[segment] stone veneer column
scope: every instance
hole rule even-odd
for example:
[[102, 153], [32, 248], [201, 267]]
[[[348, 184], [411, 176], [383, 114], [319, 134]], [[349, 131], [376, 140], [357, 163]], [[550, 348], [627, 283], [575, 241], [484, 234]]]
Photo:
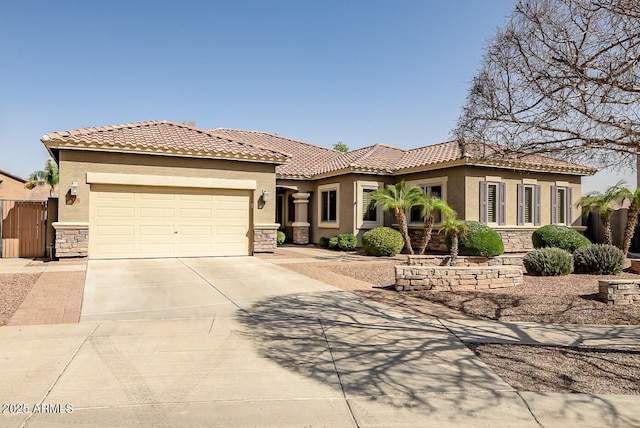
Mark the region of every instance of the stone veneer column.
[[293, 195], [295, 207], [295, 222], [292, 223], [293, 229], [293, 244], [309, 244], [309, 233], [310, 223], [308, 223], [308, 208], [310, 193], [295, 193]]
[[275, 253], [277, 246], [277, 232], [280, 225], [276, 223], [274, 224], [254, 224], [253, 247], [253, 253]]
[[59, 258], [82, 257], [88, 257], [88, 252], [89, 224], [85, 222], [55, 222], [52, 224], [55, 231], [55, 257]]

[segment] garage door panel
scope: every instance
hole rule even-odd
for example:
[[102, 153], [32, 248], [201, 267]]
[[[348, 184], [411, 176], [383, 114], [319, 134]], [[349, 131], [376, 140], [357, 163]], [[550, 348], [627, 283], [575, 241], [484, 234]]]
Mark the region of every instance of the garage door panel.
[[137, 228], [139, 233], [135, 234], [140, 238], [144, 239], [153, 238], [161, 238], [166, 239], [166, 237], [172, 237], [175, 233], [175, 228], [171, 225], [142, 225]]
[[110, 236], [119, 238], [122, 237], [131, 237], [135, 235], [135, 227], [130, 225], [129, 226], [125, 225], [114, 225], [110, 226], [98, 226], [96, 230], [99, 235], [106, 236]]
[[210, 189], [160, 188], [128, 186], [92, 185], [90, 203], [90, 258], [128, 258], [229, 255], [247, 255], [249, 251], [249, 217], [250, 191]]

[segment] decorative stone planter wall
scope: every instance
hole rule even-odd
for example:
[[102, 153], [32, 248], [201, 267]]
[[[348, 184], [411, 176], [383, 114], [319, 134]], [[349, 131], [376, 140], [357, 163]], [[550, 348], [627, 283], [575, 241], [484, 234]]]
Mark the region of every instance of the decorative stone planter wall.
[[636, 280], [626, 280], [599, 280], [599, 289], [598, 298], [610, 305], [617, 305], [640, 304], [640, 281]]
[[[456, 261], [456, 267], [461, 266], [516, 266], [523, 267], [523, 255], [502, 255], [494, 257], [470, 256], [459, 256]], [[416, 266], [448, 266], [450, 256], [446, 255], [408, 255], [407, 265]]]
[[423, 290], [446, 291], [467, 291], [509, 287], [523, 283], [523, 272], [519, 267], [513, 266], [462, 267], [418, 266], [408, 266], [396, 266], [396, 283], [395, 287], [397, 291], [412, 291]]

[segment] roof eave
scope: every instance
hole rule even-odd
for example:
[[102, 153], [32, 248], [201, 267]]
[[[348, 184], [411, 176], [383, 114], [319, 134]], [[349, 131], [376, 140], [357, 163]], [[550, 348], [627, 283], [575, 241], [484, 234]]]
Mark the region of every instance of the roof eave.
[[229, 153], [181, 150], [136, 149], [124, 147], [117, 148], [95, 144], [88, 143], [84, 144], [67, 142], [59, 140], [48, 140], [43, 137], [42, 141], [50, 154], [58, 153], [61, 150], [88, 151], [99, 152], [129, 154], [141, 154], [161, 156], [169, 156], [206, 159], [231, 160], [249, 162], [267, 163], [281, 165], [290, 162], [290, 158], [264, 157], [249, 155], [242, 155]]

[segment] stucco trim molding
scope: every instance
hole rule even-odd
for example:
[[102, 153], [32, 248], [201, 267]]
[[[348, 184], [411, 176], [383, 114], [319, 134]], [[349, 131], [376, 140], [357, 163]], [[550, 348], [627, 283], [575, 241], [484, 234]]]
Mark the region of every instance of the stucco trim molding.
[[255, 223], [252, 228], [259, 230], [272, 229], [276, 229], [276, 230], [280, 227], [280, 223]]
[[255, 190], [257, 187], [257, 182], [253, 180], [223, 179], [219, 178], [195, 177], [171, 176], [166, 176], [139, 174], [129, 174], [109, 173], [87, 172], [86, 177], [87, 184], [108, 184], [136, 186], [176, 187], [197, 188], [213, 188], [224, 189]]
[[55, 230], [59, 230], [72, 229], [78, 230], [85, 229], [89, 229], [89, 223], [87, 222], [53, 222], [52, 225], [53, 226]]

